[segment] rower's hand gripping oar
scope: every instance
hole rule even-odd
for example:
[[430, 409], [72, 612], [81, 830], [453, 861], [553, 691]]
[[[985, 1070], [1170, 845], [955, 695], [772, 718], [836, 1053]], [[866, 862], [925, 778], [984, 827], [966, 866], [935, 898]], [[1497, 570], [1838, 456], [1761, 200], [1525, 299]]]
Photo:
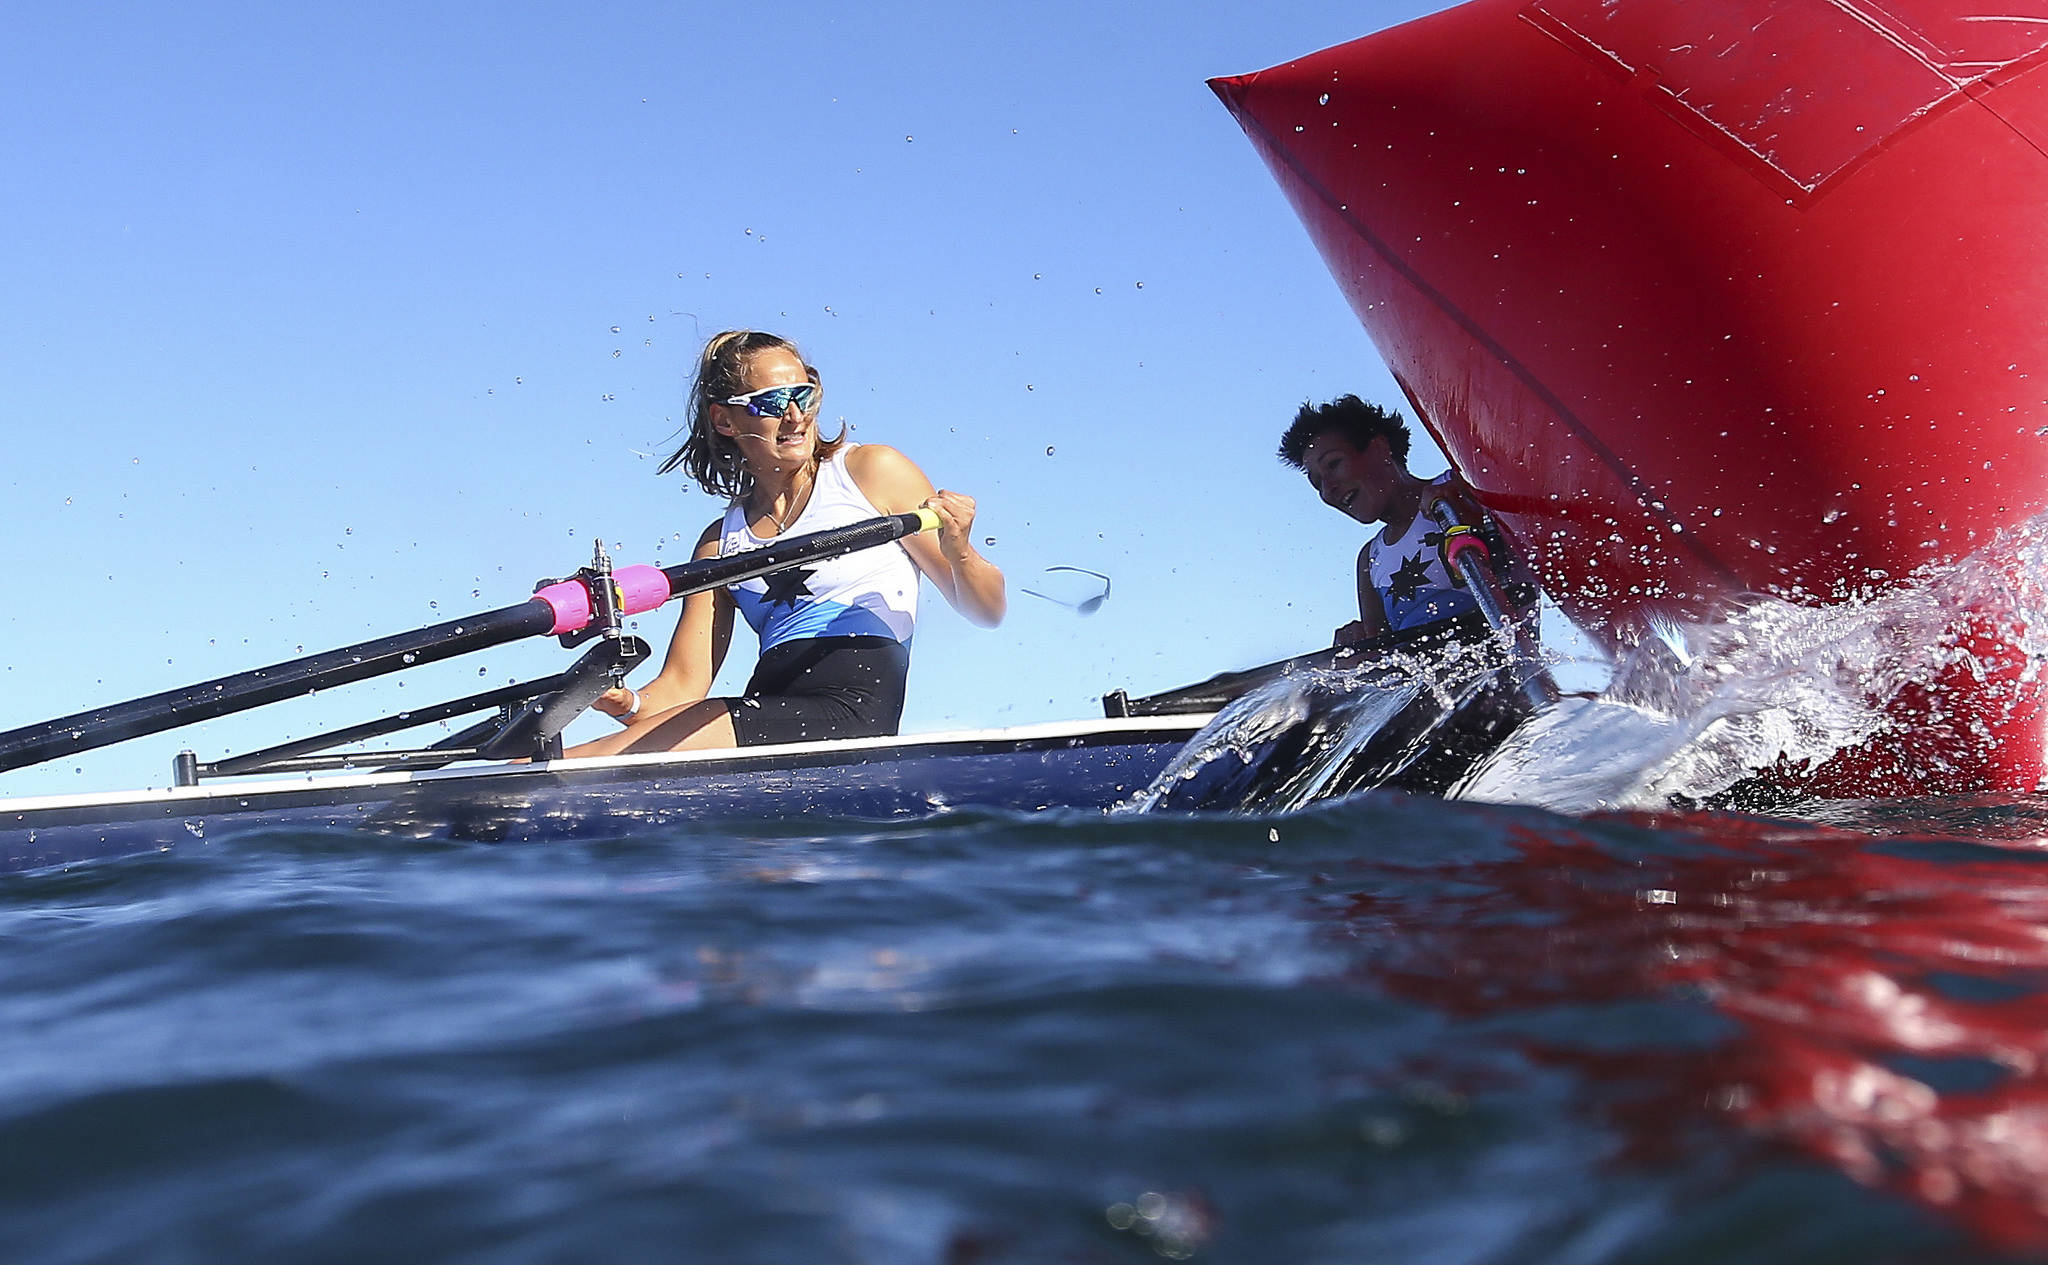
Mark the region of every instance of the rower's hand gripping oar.
[[882, 516], [837, 528], [781, 539], [761, 549], [664, 567], [632, 566], [615, 570], [596, 594], [588, 574], [550, 585], [522, 603], [0, 733], [0, 771], [18, 768], [345, 684], [535, 636], [565, 636], [578, 633], [610, 610], [619, 616], [643, 613], [672, 600], [800, 565], [882, 545], [940, 526], [938, 515], [927, 507], [907, 513]]
[[1515, 617], [1492, 564], [1483, 536], [1477, 527], [1461, 522], [1453, 505], [1440, 497], [1429, 504], [1426, 511], [1444, 530], [1443, 557], [1464, 583], [1484, 619], [1512, 654], [1511, 668], [1518, 689], [1537, 712], [1546, 710], [1559, 702], [1559, 690], [1524, 622]]

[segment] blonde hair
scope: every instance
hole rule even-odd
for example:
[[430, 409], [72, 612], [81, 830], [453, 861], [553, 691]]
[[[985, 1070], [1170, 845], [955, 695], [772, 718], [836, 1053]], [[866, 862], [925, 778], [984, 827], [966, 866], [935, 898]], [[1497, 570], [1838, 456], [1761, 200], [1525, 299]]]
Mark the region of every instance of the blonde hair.
[[[658, 466], [657, 475], [679, 467], [707, 493], [737, 499], [747, 494], [754, 481], [744, 465], [737, 443], [730, 437], [718, 432], [713, 423], [712, 407], [743, 391], [747, 366], [753, 356], [766, 350], [785, 350], [802, 362], [810, 382], [820, 384], [820, 377], [793, 342], [774, 334], [750, 330], [728, 330], [712, 336], [702, 351], [687, 405], [687, 435], [682, 445]], [[820, 464], [835, 455], [846, 441], [843, 425], [839, 435], [829, 440], [819, 437], [813, 460]]]

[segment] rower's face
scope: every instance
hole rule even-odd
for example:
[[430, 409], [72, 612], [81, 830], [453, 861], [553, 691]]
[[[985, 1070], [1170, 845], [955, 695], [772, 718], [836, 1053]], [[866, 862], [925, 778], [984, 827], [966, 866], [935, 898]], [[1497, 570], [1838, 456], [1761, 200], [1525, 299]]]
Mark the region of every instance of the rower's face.
[[[780, 415], [756, 416], [744, 406], [713, 404], [713, 427], [735, 440], [746, 463], [753, 467], [785, 466], [810, 462], [815, 451], [817, 405], [807, 414], [791, 404]], [[811, 381], [802, 360], [785, 348], [766, 348], [748, 357], [743, 375], [741, 394], [773, 387], [803, 385]]]
[[1317, 435], [1303, 451], [1303, 465], [1309, 482], [1325, 503], [1359, 522], [1369, 524], [1382, 521], [1393, 482], [1393, 462], [1384, 438], [1375, 437], [1363, 450], [1333, 431]]

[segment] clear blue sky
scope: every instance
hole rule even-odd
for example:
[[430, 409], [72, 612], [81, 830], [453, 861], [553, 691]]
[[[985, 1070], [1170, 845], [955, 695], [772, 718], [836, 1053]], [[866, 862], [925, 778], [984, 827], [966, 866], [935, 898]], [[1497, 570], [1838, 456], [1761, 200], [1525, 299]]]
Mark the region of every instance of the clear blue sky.
[[[539, 577], [567, 574], [602, 536], [620, 562], [676, 562], [719, 505], [653, 469], [680, 421], [684, 378], [703, 336], [730, 325], [772, 328], [801, 341], [828, 383], [827, 411], [981, 501], [980, 534], [1013, 581], [1012, 617], [994, 633], [969, 629], [929, 592], [915, 652], [909, 730], [1095, 716], [1103, 690], [1152, 691], [1316, 646], [1355, 612], [1349, 567], [1362, 537], [1272, 459], [1275, 437], [1300, 401], [1350, 391], [1394, 400], [1394, 386], [1257, 156], [1203, 79], [1268, 66], [1436, 8], [1397, 3], [1111, 3], [955, 5], [37, 5], [15, 10], [0, 57], [1, 400], [8, 442], [0, 552], [15, 593], [0, 617], [0, 727], [9, 727], [519, 600]], [[566, 665], [570, 655], [544, 640], [0, 779], [0, 795], [158, 785], [181, 744], [208, 757]], [[1091, 619], [1015, 593], [1058, 563], [1110, 573], [1115, 594]], [[723, 680], [736, 688], [753, 660], [743, 632]], [[673, 621], [667, 612], [638, 621], [659, 652]]]

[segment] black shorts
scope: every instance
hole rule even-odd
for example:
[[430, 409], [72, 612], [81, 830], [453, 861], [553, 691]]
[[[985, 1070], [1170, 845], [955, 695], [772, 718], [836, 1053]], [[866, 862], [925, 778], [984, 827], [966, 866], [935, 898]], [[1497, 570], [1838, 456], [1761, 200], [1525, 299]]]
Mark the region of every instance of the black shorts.
[[795, 640], [774, 647], [762, 655], [742, 696], [725, 700], [739, 746], [746, 746], [896, 734], [904, 705], [909, 657], [908, 645], [881, 636], [835, 636]]

